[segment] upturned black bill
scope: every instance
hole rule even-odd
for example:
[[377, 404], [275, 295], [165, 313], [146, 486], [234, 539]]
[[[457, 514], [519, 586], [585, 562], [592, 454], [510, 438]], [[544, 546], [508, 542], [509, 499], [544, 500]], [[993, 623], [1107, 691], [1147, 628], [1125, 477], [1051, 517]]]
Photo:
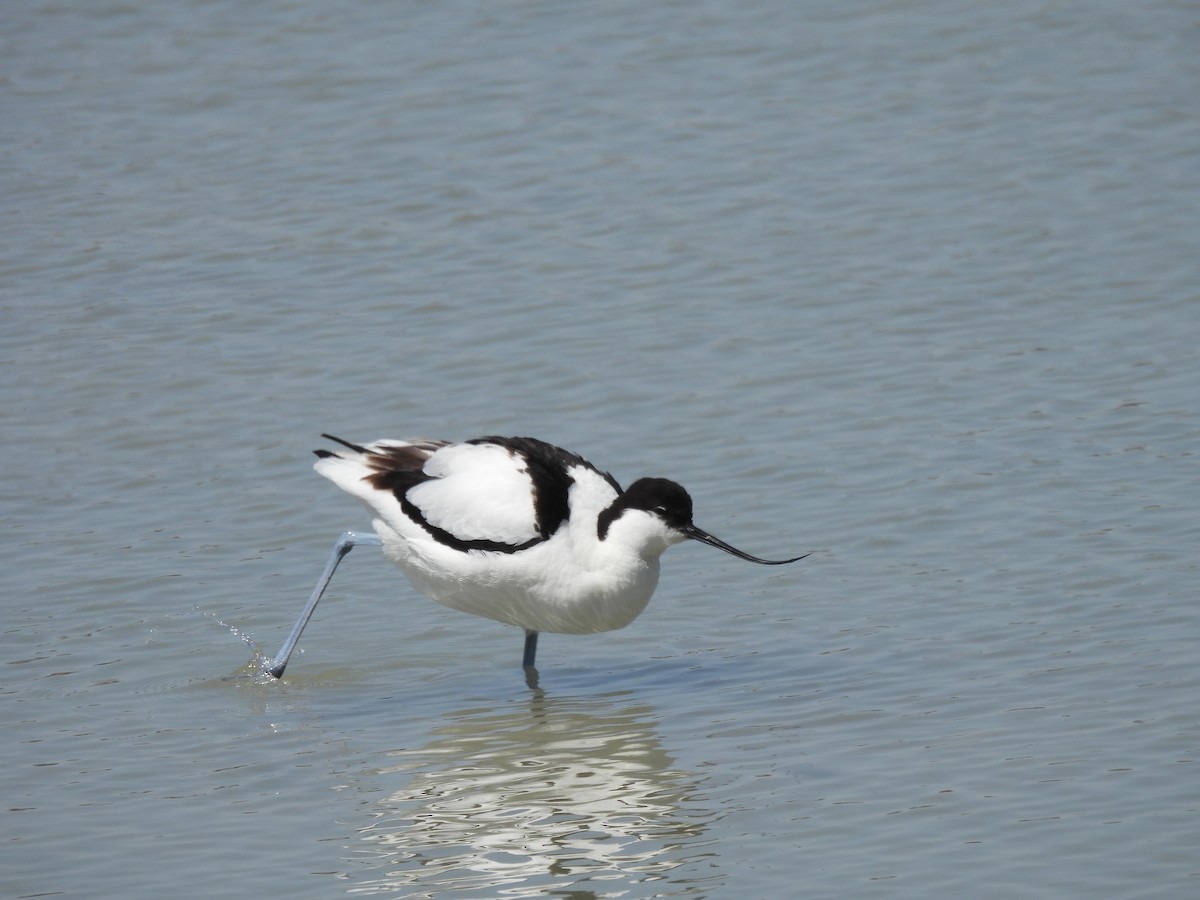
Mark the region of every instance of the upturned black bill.
[[738, 549], [701, 529], [694, 525], [689, 525], [683, 529], [683, 533], [689, 538], [717, 548], [737, 557], [754, 563], [766, 565], [779, 565], [788, 564], [804, 558], [811, 554], [805, 554], [795, 558], [780, 560], [769, 560], [756, 557]]

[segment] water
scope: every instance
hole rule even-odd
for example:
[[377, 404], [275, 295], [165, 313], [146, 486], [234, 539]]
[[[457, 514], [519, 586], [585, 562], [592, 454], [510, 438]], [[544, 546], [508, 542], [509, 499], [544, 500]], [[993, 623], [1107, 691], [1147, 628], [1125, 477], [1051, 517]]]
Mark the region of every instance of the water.
[[[359, 5], [60, 3], [6, 9], [0, 105], [4, 502], [4, 894], [15, 897], [286, 896], [520, 897], [1194, 896], [1200, 875], [1195, 583], [1200, 493], [1197, 51], [1194, 11], [1187, 3], [839, 4]], [[582, 452], [626, 482], [642, 474], [673, 476], [692, 490], [701, 527], [765, 557], [816, 551], [787, 570], [760, 570], [696, 545], [672, 549], [650, 609], [621, 633], [542, 638], [540, 691], [523, 685], [518, 632], [451, 612], [412, 594], [395, 570], [366, 548], [345, 562], [281, 684], [243, 678], [253, 652], [272, 653], [290, 626], [339, 531], [367, 525], [361, 509], [307, 469], [321, 430], [350, 437], [533, 434]]]

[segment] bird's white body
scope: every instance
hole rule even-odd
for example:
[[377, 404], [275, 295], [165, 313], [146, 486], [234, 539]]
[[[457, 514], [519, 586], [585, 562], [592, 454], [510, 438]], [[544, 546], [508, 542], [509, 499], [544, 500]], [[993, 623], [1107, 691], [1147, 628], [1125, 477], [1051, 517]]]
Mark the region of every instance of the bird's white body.
[[[615, 520], [603, 539], [598, 535], [597, 518], [620, 496], [611, 479], [580, 459], [561, 459], [568, 480], [566, 518], [546, 537], [540, 540], [535, 507], [536, 486], [524, 454], [494, 443], [453, 444], [431, 441], [380, 441], [363, 447], [368, 453], [339, 453], [322, 457], [315, 465], [316, 471], [368, 505], [385, 555], [399, 566], [418, 590], [447, 607], [539, 632], [582, 634], [620, 629], [634, 620], [645, 608], [658, 583], [660, 554], [671, 544], [686, 539], [650, 513], [631, 509]], [[420, 511], [424, 524], [404, 509], [396, 491], [377, 486], [382, 461], [412, 454], [426, 455], [421, 470], [426, 478], [406, 489], [407, 500]], [[463, 549], [445, 542], [429, 525], [464, 542], [482, 541], [527, 548], [518, 550]]]

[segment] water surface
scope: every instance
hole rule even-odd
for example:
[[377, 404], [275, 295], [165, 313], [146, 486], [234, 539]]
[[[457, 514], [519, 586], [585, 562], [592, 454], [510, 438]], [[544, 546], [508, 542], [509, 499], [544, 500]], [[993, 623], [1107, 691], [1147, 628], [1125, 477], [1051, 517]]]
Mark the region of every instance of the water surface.
[[[0, 636], [6, 733], [3, 880], [6, 896], [584, 897], [1191, 896], [1200, 876], [1195, 584], [1200, 494], [1197, 51], [1193, 9], [1185, 3], [843, 4], [611, 4], [584, 12], [557, 4], [171, 4], [29, 3], [7, 11], [0, 76], [0, 278], [6, 599]], [[341, 530], [368, 526], [363, 510], [308, 469], [322, 430], [351, 438], [532, 434], [581, 452], [625, 482], [644, 474], [673, 477], [690, 488], [702, 527], [769, 558], [814, 550], [803, 564], [767, 571], [694, 545], [671, 550], [650, 609], [621, 633], [542, 638], [539, 690], [523, 683], [518, 632], [430, 604], [369, 548], [347, 559], [281, 684], [243, 678], [251, 655], [275, 651]]]

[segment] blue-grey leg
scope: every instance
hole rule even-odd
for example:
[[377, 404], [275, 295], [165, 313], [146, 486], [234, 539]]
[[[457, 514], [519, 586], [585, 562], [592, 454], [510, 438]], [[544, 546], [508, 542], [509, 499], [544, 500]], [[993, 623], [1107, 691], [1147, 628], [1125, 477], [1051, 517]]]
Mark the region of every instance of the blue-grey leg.
[[334, 546], [332, 552], [316, 586], [305, 607], [290, 633], [273, 659], [264, 661], [263, 667], [265, 671], [276, 678], [281, 678], [290, 656], [341, 560], [357, 545], [378, 546], [382, 543], [376, 534], [353, 532], [349, 531], [342, 534]]

